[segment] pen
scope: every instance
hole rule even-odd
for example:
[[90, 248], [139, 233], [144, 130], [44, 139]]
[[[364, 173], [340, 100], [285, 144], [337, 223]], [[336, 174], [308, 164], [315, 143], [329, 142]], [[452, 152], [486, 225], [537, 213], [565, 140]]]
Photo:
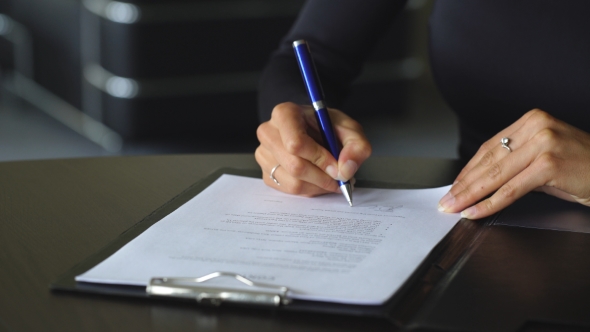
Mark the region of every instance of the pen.
[[[333, 156], [337, 161], [339, 157], [340, 149], [329, 114], [324, 102], [324, 96], [315, 65], [313, 61], [309, 47], [305, 40], [298, 40], [293, 42], [293, 47], [306, 89], [308, 93], [315, 111], [317, 121], [324, 142], [324, 146]], [[345, 182], [338, 180], [339, 187], [350, 206], [352, 206], [352, 187], [349, 180]]]

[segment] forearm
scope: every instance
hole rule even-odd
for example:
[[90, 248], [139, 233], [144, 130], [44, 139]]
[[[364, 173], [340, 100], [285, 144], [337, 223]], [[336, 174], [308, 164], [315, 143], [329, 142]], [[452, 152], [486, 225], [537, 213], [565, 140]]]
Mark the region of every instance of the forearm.
[[267, 121], [274, 106], [282, 102], [290, 101], [299, 104], [309, 103], [292, 50], [291, 44], [294, 40], [305, 39], [312, 49], [316, 65], [323, 84], [328, 105], [338, 109], [347, 95], [350, 84], [360, 71], [364, 60], [376, 42], [383, 34], [395, 15], [403, 8], [406, 0], [354, 0], [340, 1], [314, 0], [306, 4], [292, 28], [282, 41], [279, 48], [273, 55], [263, 74], [259, 88], [259, 114], [261, 121]]

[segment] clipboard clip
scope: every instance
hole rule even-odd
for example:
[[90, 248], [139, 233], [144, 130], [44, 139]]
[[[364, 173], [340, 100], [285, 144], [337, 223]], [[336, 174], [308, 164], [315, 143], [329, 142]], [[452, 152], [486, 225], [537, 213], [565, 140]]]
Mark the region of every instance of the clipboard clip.
[[[207, 304], [215, 306], [219, 306], [223, 303], [237, 303], [253, 305], [274, 306], [287, 305], [292, 301], [287, 298], [288, 287], [278, 286], [255, 282], [239, 274], [224, 272], [214, 272], [198, 278], [178, 277], [156, 277], [151, 279], [146, 289], [146, 293], [151, 296], [176, 297], [194, 299], [201, 304]], [[257, 288], [257, 290], [242, 290], [212, 286], [203, 285], [200, 283], [219, 277], [230, 277], [235, 279], [246, 285]]]

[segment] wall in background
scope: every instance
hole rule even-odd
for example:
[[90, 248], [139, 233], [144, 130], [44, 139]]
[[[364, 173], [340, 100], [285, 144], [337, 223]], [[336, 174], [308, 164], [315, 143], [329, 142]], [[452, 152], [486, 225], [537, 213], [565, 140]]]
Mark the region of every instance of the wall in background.
[[[153, 145], [163, 141], [180, 142], [195, 149], [186, 151], [231, 152], [250, 150], [257, 145], [254, 134], [257, 124], [255, 91], [259, 74], [270, 53], [291, 24], [304, 1], [298, 0], [169, 1], [159, 0], [140, 0], [124, 2], [105, 0], [0, 0], [0, 66], [3, 88], [44, 112], [110, 153], [127, 153], [143, 141]], [[415, 109], [423, 100], [416, 91], [432, 91], [432, 82], [428, 80], [424, 35], [430, 1], [411, 0], [406, 10], [371, 56], [345, 109], [375, 129], [377, 143], [389, 140], [386, 136], [400, 129], [379, 126], [386, 122], [363, 118], [362, 107], [372, 107], [395, 123], [411, 121]], [[434, 92], [428, 99], [435, 108], [442, 105]], [[224, 141], [229, 136], [217, 134], [232, 132], [231, 142]], [[398, 148], [384, 153], [401, 153]], [[374, 101], [368, 106], [366, 100]]]

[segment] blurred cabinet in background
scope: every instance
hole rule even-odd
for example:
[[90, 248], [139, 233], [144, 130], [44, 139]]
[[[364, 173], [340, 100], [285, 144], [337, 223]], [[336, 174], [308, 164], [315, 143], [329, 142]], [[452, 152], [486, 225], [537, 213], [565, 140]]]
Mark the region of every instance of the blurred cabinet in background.
[[[3, 75], [3, 87], [51, 115], [108, 150], [116, 152], [125, 141], [147, 139], [181, 139], [212, 147], [207, 151], [229, 152], [252, 151], [256, 144], [255, 132], [258, 122], [256, 107], [256, 90], [260, 73], [270, 54], [291, 25], [304, 2], [300, 0], [174, 0], [139, 0], [124, 2], [105, 0], [0, 0], [0, 65]], [[407, 45], [412, 14], [407, 11], [394, 24], [382, 43], [377, 47], [353, 89], [355, 93], [345, 106], [346, 112], [362, 114], [363, 107], [380, 108], [385, 98], [388, 106], [398, 112], [404, 109], [407, 83], [421, 76], [423, 64], [408, 54]], [[223, 144], [229, 140], [236, 144]]]

